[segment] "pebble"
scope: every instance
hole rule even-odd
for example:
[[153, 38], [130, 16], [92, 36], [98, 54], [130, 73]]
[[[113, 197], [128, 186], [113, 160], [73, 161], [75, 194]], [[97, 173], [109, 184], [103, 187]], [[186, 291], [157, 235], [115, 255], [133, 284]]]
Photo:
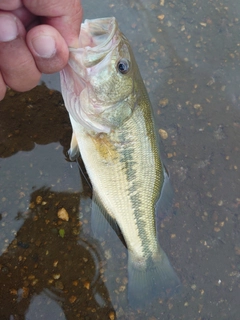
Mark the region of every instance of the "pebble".
[[76, 301], [77, 297], [72, 295], [69, 299], [70, 304], [71, 303], [74, 303]]
[[222, 206], [223, 205], [223, 201], [221, 200], [218, 202], [218, 206]]
[[37, 204], [41, 204], [42, 202], [42, 197], [41, 196], [37, 196], [36, 198], [36, 202]]
[[22, 298], [27, 298], [29, 294], [29, 288], [25, 287], [23, 287], [22, 296]]
[[65, 208], [61, 208], [58, 212], [57, 214], [59, 219], [63, 220], [64, 221], [69, 221], [69, 215]]
[[165, 18], [164, 14], [160, 14], [162, 15], [158, 15], [158, 19], [161, 20], [163, 20]]
[[161, 129], [159, 129], [159, 133], [162, 139], [167, 139], [168, 138], [168, 134], [165, 130]]
[[90, 282], [86, 281], [84, 282], [84, 286], [88, 291], [90, 288]]
[[166, 107], [168, 105], [169, 101], [167, 98], [164, 98], [159, 101], [159, 105], [162, 107]]
[[115, 315], [113, 311], [112, 310], [109, 314], [109, 319], [111, 320], [115, 320]]

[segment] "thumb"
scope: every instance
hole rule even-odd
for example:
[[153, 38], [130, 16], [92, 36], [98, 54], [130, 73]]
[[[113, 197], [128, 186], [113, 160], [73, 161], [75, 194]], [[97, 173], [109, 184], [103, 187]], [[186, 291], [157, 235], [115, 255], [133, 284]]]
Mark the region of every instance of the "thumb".
[[63, 68], [67, 63], [69, 55], [68, 47], [65, 41], [59, 32], [54, 28], [48, 25], [40, 25], [31, 29], [28, 33], [26, 39], [28, 47], [30, 50], [34, 59], [38, 69], [43, 73], [52, 73], [57, 72]]

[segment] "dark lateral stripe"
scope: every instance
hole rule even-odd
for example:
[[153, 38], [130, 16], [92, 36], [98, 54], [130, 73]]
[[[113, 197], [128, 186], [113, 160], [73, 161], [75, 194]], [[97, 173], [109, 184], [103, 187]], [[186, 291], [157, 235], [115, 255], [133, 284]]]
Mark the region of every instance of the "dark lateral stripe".
[[154, 170], [156, 174], [153, 183], [154, 185], [150, 203], [148, 208], [143, 208], [142, 198], [142, 192], [136, 192], [142, 188], [138, 179], [142, 172], [138, 172], [139, 168], [137, 168], [139, 160], [139, 155], [135, 150], [134, 141], [126, 144], [124, 148], [121, 149], [120, 154], [120, 160], [124, 166], [127, 181], [130, 183], [127, 190], [130, 198], [135, 222], [139, 233], [139, 238], [141, 242], [141, 246], [145, 257], [151, 257], [152, 253], [151, 251], [152, 245], [150, 245], [149, 230], [146, 229], [146, 221], [153, 219], [153, 241], [157, 241], [156, 237], [155, 218], [155, 205], [160, 195], [164, 177], [163, 174], [161, 161], [156, 139], [152, 115], [151, 107], [147, 92], [141, 79], [139, 78], [136, 82], [137, 89], [141, 92], [139, 104], [136, 106], [131, 118], [122, 128], [119, 134], [120, 141], [129, 141], [129, 134], [145, 134], [141, 131], [141, 127], [144, 126], [147, 133], [147, 137], [144, 137], [151, 143], [149, 147], [153, 154], [155, 166]]
[[[123, 163], [126, 176], [126, 180], [129, 182], [129, 186], [127, 189], [129, 197], [131, 201], [131, 204], [136, 225], [139, 232], [139, 238], [141, 242], [141, 246], [143, 251], [143, 255], [146, 257], [152, 254], [149, 249], [149, 237], [146, 231], [146, 224], [143, 219], [149, 219], [148, 214], [154, 214], [153, 209], [151, 208], [145, 208], [147, 209], [142, 208], [143, 204], [141, 198], [141, 192], [136, 192], [143, 187], [139, 184], [138, 176], [142, 173], [137, 172], [138, 168], [135, 167], [139, 164], [134, 159], [138, 156], [135, 151], [134, 146], [128, 145], [120, 151], [120, 161]], [[121, 141], [126, 141], [129, 134], [129, 130], [125, 130], [120, 133], [120, 137], [119, 137]], [[149, 213], [145, 212], [145, 210], [149, 210]]]

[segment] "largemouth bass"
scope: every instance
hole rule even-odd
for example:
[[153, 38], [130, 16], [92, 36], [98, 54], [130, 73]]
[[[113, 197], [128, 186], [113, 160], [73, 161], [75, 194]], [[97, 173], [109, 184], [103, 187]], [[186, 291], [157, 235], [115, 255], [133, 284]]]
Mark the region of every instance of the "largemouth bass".
[[160, 197], [164, 182], [164, 171], [160, 158], [154, 127], [150, 101], [129, 43], [125, 36], [120, 31], [115, 18], [102, 18], [104, 19], [87, 20], [81, 25], [80, 46], [77, 50], [70, 48], [70, 56], [68, 64], [61, 73], [61, 82], [62, 92], [72, 125], [73, 133], [69, 154], [71, 159], [76, 158], [80, 153], [83, 160], [93, 188], [93, 211], [98, 209], [110, 220], [112, 225], [117, 224], [120, 229], [128, 249], [128, 297], [131, 305], [138, 305], [156, 295], [163, 295], [179, 286], [180, 282], [158, 242], [156, 229], [155, 216], [156, 205]]

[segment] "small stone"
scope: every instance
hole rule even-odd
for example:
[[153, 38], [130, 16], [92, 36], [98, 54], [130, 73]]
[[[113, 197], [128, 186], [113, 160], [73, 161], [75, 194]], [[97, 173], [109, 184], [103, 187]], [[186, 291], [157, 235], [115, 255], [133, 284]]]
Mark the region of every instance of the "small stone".
[[111, 259], [112, 256], [111, 251], [112, 250], [106, 250], [104, 254], [106, 259], [108, 260]]
[[194, 104], [194, 109], [201, 109], [201, 105], [199, 104]]
[[77, 297], [72, 295], [69, 299], [70, 304], [71, 303], [74, 303], [76, 301]]
[[84, 282], [84, 286], [88, 291], [90, 288], [90, 282], [86, 281]]
[[119, 292], [121, 292], [125, 291], [126, 287], [127, 286], [123, 286], [123, 285], [119, 287]]
[[215, 83], [215, 79], [213, 77], [207, 82], [207, 86], [210, 86], [214, 84]]
[[17, 295], [18, 293], [19, 292], [15, 289], [10, 289], [10, 293], [14, 295]]
[[63, 220], [64, 221], [69, 221], [69, 215], [65, 208], [61, 208], [58, 212], [57, 214], [59, 219]]
[[159, 105], [162, 107], [166, 107], [168, 105], [169, 101], [167, 98], [164, 98], [159, 101]]
[[58, 260], [55, 260], [53, 264], [54, 267], [57, 267], [58, 263]]
[[60, 274], [53, 274], [53, 278], [56, 280], [58, 280], [60, 278]]
[[158, 15], [158, 19], [161, 20], [163, 20], [165, 18], [164, 14], [160, 14], [162, 15]]
[[165, 130], [161, 129], [159, 129], [159, 133], [162, 139], [167, 139], [168, 138], [168, 134]]
[[41, 196], [37, 196], [36, 198], [36, 202], [37, 204], [41, 204], [42, 202], [42, 197]]
[[109, 319], [111, 320], [115, 320], [115, 315], [113, 311], [112, 310], [109, 314]]
[[38, 283], [38, 279], [34, 279], [31, 283], [32, 286], [34, 286]]
[[27, 298], [29, 294], [29, 288], [25, 287], [23, 287], [22, 296], [22, 298]]

